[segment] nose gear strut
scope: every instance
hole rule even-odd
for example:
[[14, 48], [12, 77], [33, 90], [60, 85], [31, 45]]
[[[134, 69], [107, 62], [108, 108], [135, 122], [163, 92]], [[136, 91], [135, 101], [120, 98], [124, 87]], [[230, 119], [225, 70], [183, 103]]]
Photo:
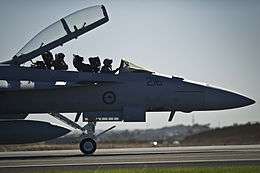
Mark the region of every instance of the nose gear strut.
[[[99, 137], [101, 136], [105, 133], [111, 130], [117, 126], [113, 126], [107, 129], [96, 135], [95, 136], [95, 131], [96, 121], [88, 121], [88, 123], [83, 127], [82, 127], [68, 118], [59, 113], [49, 113], [49, 115], [50, 115], [66, 124], [75, 129], [77, 129], [81, 131], [82, 133], [81, 137], [82, 139], [79, 145], [81, 152], [87, 155], [92, 154], [95, 152], [97, 145], [95, 140]], [[78, 115], [77, 113], [76, 118]]]

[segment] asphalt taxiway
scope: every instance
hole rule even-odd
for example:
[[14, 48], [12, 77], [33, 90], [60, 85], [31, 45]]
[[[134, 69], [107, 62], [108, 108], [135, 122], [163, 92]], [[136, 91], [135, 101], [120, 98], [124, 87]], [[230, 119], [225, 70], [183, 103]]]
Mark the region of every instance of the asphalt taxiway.
[[88, 156], [84, 156], [77, 150], [44, 151], [9, 152], [0, 152], [0, 172], [12, 172], [16, 171], [23, 172], [40, 172], [46, 170], [59, 170], [92, 169], [107, 168], [152, 167], [177, 167], [200, 166], [222, 166], [245, 165], [260, 165], [260, 145], [241, 145], [237, 146], [214, 146], [192, 147], [172, 147], [138, 148], [116, 149], [98, 149], [95, 154]]

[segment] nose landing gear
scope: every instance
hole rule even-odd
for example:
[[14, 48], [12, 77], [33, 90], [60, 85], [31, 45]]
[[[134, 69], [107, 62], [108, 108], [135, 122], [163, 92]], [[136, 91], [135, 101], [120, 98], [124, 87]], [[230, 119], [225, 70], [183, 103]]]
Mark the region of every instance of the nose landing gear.
[[[80, 151], [86, 155], [88, 155], [93, 154], [96, 150], [97, 145], [95, 140], [93, 139], [96, 139], [96, 136], [94, 135], [95, 131], [96, 122], [89, 122], [81, 129], [82, 131], [82, 138], [83, 138], [80, 143], [79, 145], [80, 149]], [[86, 132], [88, 133], [85, 133]]]
[[92, 154], [96, 151], [97, 145], [95, 139], [102, 135], [108, 131], [116, 127], [117, 126], [113, 126], [106, 130], [96, 135], [95, 134], [95, 130], [96, 122], [94, 121], [88, 121], [88, 123], [83, 127], [80, 126], [76, 123], [72, 121], [66, 117], [59, 113], [49, 113], [50, 115], [59, 120], [63, 122], [73, 128], [81, 130], [82, 134], [81, 137], [82, 139], [79, 145], [80, 150], [83, 154], [88, 155]]

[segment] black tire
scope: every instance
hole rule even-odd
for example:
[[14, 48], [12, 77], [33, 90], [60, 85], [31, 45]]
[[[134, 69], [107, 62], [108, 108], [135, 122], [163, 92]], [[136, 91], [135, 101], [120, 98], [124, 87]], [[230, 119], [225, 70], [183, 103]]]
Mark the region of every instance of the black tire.
[[96, 144], [95, 140], [94, 140], [90, 138], [87, 138], [83, 139], [80, 143], [80, 148], [81, 152], [85, 154], [85, 155], [89, 155], [94, 153], [96, 150]]

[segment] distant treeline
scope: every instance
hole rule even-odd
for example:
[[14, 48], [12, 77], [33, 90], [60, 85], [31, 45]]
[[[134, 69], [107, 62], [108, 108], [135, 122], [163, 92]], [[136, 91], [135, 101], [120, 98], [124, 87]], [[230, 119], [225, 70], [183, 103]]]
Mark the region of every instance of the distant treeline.
[[212, 130], [202, 132], [194, 135], [188, 136], [182, 141], [182, 145], [193, 145], [191, 146], [198, 145], [237, 145], [248, 144], [260, 144], [260, 123], [258, 122], [252, 123], [248, 122], [250, 123], [240, 125], [236, 124], [232, 126], [227, 126], [227, 127], [211, 129]]

